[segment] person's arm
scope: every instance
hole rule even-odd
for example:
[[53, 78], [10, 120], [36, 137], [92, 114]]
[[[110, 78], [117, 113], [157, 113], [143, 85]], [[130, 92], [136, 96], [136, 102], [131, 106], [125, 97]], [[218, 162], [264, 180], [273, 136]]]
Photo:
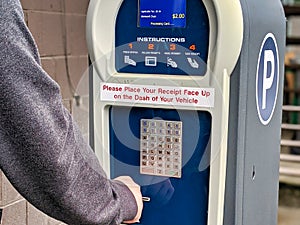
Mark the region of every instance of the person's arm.
[[138, 207], [132, 191], [124, 183], [107, 179], [105, 174], [93, 152], [83, 139], [78, 128], [69, 113], [63, 106], [59, 87], [46, 73], [41, 67], [38, 52], [34, 41], [24, 22], [22, 9], [18, 0], [0, 0], [0, 167], [17, 190], [30, 202], [40, 210], [55, 218], [72, 225], [81, 224], [119, 224], [125, 220], [131, 220], [137, 215]]

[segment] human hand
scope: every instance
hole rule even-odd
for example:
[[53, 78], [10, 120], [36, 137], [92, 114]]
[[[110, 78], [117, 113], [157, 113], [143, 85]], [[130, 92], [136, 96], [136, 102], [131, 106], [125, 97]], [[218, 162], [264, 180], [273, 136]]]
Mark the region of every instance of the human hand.
[[136, 215], [135, 218], [129, 221], [124, 221], [124, 223], [131, 224], [139, 222], [139, 221], [141, 217], [143, 206], [142, 195], [140, 190], [140, 186], [133, 181], [131, 177], [127, 176], [121, 176], [114, 179], [117, 180], [123, 183], [127, 186], [134, 196], [136, 201], [138, 210]]

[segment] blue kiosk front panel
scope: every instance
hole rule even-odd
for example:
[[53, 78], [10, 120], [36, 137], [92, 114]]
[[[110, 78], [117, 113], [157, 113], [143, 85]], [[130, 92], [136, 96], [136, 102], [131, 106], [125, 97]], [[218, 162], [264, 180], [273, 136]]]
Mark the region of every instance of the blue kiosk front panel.
[[209, 50], [209, 21], [207, 12], [202, 0], [124, 0], [119, 10], [116, 22], [115, 41], [115, 63], [117, 72], [122, 73], [149, 74], [191, 75], [204, 76], [207, 70], [208, 48]]
[[[135, 181], [141, 185], [143, 196], [150, 197], [151, 201], [144, 204], [144, 209], [141, 221], [141, 225], [154, 225], [158, 224], [171, 225], [207, 225], [208, 196], [209, 190], [209, 164], [210, 160], [208, 142], [209, 142], [211, 127], [211, 116], [208, 112], [200, 111], [190, 111], [170, 109], [160, 109], [132, 107], [123, 107], [113, 106], [110, 110], [110, 133], [111, 165], [111, 174], [112, 178], [123, 175], [130, 175]], [[143, 163], [148, 163], [155, 167], [155, 171], [151, 171], [145, 174], [141, 169]], [[178, 143], [183, 145], [180, 152], [176, 155], [176, 147]], [[177, 138], [177, 131], [182, 132], [179, 141]], [[180, 174], [176, 173], [178, 168], [172, 168], [178, 165], [182, 166], [179, 168]], [[145, 133], [149, 134], [148, 140], [145, 143]], [[161, 128], [161, 123], [168, 125]], [[171, 171], [168, 177], [167, 172]], [[176, 124], [181, 124], [177, 127], [176, 128]], [[161, 177], [158, 173], [162, 173]]]
[[[111, 164], [110, 173], [112, 178], [123, 175], [128, 175], [141, 185], [143, 195], [151, 198], [150, 202], [145, 202], [140, 225], [206, 225], [208, 214], [209, 176], [210, 150], [208, 146], [211, 129], [211, 116], [209, 112], [192, 110], [178, 110], [174, 108], [156, 108], [117, 106], [110, 106], [110, 144]], [[184, 76], [185, 75], [204, 76], [207, 71], [207, 66], [209, 39], [209, 22], [207, 13], [204, 3], [200, 0], [124, 0], [120, 7], [116, 21], [115, 46], [115, 66], [117, 72], [141, 74], [141, 80], [145, 74], [157, 74]]]

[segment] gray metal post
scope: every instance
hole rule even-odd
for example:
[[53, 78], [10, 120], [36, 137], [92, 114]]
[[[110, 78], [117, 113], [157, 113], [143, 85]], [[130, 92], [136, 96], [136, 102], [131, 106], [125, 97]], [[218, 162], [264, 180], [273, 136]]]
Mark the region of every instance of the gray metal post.
[[[283, 90], [285, 39], [285, 18], [282, 6], [280, 0], [266, 0], [262, 1], [258, 0], [241, 0], [241, 4], [243, 9], [244, 25], [244, 35], [242, 51], [237, 65], [231, 77], [230, 100], [229, 136], [226, 187], [225, 204], [224, 225], [277, 225], [278, 186], [280, 145], [281, 110]], [[256, 100], [257, 93], [256, 89], [257, 75], [257, 71], [259, 64], [259, 56], [263, 55], [261, 48], [264, 39], [268, 33], [273, 34], [276, 39], [278, 47], [279, 65], [279, 74], [278, 93], [275, 107], [273, 115], [269, 123], [265, 125], [260, 121]]]

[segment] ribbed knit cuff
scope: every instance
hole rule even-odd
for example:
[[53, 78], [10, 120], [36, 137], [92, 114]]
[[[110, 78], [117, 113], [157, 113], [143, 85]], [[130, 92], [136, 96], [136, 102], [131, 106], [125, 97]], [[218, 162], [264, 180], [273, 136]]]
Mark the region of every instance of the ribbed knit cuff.
[[123, 222], [124, 221], [132, 220], [137, 215], [138, 207], [135, 198], [133, 194], [127, 186], [123, 183], [119, 181], [113, 181], [113, 186], [119, 196], [118, 197], [120, 201], [121, 209], [121, 217], [123, 218]]

